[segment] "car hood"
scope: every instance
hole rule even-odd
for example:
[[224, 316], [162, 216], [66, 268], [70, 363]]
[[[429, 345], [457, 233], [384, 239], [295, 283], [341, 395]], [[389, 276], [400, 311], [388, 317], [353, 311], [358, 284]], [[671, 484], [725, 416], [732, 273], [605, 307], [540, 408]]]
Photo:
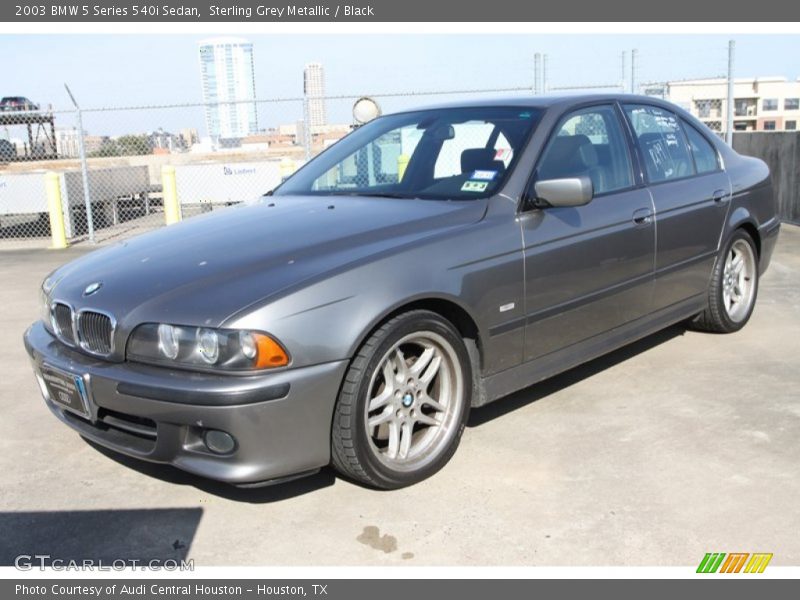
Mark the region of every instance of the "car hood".
[[[219, 326], [234, 313], [308, 281], [322, 277], [379, 254], [482, 219], [486, 208], [486, 201], [439, 201], [364, 197], [298, 196], [273, 196], [253, 205], [236, 207], [185, 221], [92, 253], [60, 268], [51, 277], [54, 286], [50, 296], [79, 307], [106, 311], [115, 316], [121, 330], [152, 321], [194, 325]], [[84, 295], [88, 285], [100, 282], [102, 287], [88, 297]]]

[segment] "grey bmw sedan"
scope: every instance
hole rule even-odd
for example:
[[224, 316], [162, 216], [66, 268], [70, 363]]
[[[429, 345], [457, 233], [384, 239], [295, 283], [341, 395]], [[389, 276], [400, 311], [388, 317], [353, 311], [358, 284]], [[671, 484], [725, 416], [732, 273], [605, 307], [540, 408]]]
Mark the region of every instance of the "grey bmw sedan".
[[397, 488], [419, 482], [442, 468], [456, 451], [471, 407], [479, 407], [682, 320], [710, 332], [736, 332], [749, 320], [779, 231], [769, 171], [763, 162], [738, 155], [689, 113], [665, 102], [632, 94], [526, 98], [458, 104], [386, 115], [356, 129], [257, 202], [198, 217], [89, 254], [56, 270], [42, 282], [40, 319], [25, 333], [25, 344], [47, 406], [60, 419], [87, 439], [118, 452], [241, 486], [258, 486], [310, 473], [331, 464], [344, 476], [377, 488]]

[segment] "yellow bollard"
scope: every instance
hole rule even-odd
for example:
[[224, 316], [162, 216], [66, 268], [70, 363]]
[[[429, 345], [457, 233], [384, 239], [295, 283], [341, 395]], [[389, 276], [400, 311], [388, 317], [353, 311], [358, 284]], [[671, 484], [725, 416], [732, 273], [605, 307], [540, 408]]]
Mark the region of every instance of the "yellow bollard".
[[48, 207], [50, 224], [52, 243], [51, 249], [65, 249], [68, 245], [66, 236], [61, 192], [60, 177], [58, 173], [48, 171], [45, 175], [46, 192]]
[[180, 206], [178, 200], [175, 167], [170, 165], [164, 165], [162, 168], [162, 182], [164, 211], [166, 224], [169, 225], [179, 222], [182, 218]]
[[408, 155], [404, 154], [400, 154], [397, 159], [398, 173], [398, 182], [402, 181], [405, 172], [410, 159]]
[[286, 157], [280, 160], [279, 167], [280, 177], [282, 182], [290, 176], [296, 171], [296, 162], [292, 159]]

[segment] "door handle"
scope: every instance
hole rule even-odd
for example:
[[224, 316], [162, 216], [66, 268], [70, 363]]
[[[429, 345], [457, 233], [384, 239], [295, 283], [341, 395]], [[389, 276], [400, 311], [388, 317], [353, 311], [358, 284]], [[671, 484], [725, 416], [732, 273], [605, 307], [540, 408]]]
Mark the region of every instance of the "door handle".
[[652, 209], [646, 208], [635, 210], [632, 217], [633, 222], [637, 225], [643, 225], [652, 223], [653, 217], [651, 210]]
[[717, 204], [722, 204], [726, 203], [729, 197], [725, 189], [718, 189], [713, 192], [712, 197], [713, 202]]

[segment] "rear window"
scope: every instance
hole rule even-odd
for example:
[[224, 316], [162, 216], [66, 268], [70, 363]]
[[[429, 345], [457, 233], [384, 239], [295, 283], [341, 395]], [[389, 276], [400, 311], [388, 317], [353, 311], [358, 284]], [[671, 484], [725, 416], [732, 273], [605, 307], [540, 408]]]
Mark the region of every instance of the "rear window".
[[716, 151], [710, 142], [699, 132], [691, 125], [683, 121], [684, 130], [686, 134], [692, 153], [698, 174], [713, 172], [719, 169], [718, 157]]

